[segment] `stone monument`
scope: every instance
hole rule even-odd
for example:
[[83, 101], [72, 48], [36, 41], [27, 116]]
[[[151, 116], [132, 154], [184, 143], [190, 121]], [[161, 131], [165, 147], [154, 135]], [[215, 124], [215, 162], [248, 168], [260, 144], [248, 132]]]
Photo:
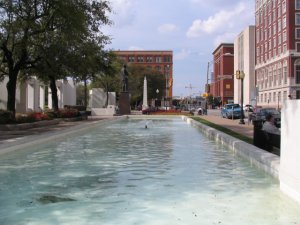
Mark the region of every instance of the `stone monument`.
[[129, 73], [128, 73], [126, 65], [125, 64], [121, 70], [122, 91], [120, 92], [119, 101], [119, 113], [122, 115], [127, 115], [131, 113], [130, 108], [130, 98], [128, 90], [128, 79]]
[[147, 88], [147, 80], [145, 75], [144, 79], [144, 83], [143, 94], [143, 99], [142, 110], [148, 109], [149, 107], [148, 108], [148, 103]]

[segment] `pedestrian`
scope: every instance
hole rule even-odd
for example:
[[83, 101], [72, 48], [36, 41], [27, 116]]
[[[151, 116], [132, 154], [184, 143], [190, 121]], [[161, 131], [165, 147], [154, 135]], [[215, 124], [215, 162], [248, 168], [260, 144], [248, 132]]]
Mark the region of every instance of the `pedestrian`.
[[274, 124], [274, 118], [272, 114], [270, 113], [266, 115], [266, 120], [263, 125], [262, 130], [266, 131], [264, 132], [275, 134], [280, 135], [280, 131], [279, 128], [277, 128]]

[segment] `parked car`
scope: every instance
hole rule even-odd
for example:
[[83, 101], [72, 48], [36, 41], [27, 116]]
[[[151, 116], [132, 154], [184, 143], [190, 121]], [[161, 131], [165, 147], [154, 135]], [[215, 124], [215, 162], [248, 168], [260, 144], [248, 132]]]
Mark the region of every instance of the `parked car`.
[[246, 104], [243, 109], [244, 109], [245, 112], [253, 112], [253, 106], [249, 104]]
[[233, 118], [240, 118], [241, 114], [241, 106], [238, 104], [228, 104], [224, 105], [221, 109], [221, 116], [224, 118], [232, 119]]
[[257, 121], [261, 121], [263, 124], [266, 120], [266, 115], [271, 114], [273, 115], [274, 119], [274, 123], [276, 127], [280, 128], [281, 126], [281, 114], [277, 109], [273, 108], [257, 108], [251, 115], [251, 119], [253, 123], [253, 124]]

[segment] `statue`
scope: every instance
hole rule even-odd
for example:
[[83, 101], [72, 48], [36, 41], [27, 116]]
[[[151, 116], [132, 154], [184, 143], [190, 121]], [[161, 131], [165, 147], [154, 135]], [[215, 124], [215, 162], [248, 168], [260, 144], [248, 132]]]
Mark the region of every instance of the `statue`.
[[127, 70], [127, 69], [125, 64], [121, 70], [122, 87], [122, 89], [123, 92], [128, 92], [128, 76], [129, 74]]

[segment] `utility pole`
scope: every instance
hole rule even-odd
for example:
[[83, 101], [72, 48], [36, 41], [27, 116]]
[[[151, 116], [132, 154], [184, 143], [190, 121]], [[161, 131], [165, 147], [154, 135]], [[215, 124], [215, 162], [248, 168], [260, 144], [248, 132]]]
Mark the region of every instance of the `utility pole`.
[[[195, 87], [190, 84], [191, 85], [187, 86], [184, 87], [190, 89], [190, 98], [192, 98], [192, 90], [197, 88]], [[188, 105], [188, 107], [189, 107], [189, 106]]]

